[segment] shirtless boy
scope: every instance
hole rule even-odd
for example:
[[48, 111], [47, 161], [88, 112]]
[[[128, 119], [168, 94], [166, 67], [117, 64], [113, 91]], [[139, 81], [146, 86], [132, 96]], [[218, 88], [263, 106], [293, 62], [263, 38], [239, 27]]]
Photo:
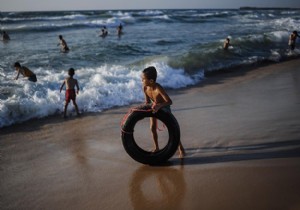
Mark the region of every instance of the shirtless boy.
[[289, 38], [289, 43], [288, 43], [290, 47], [291, 50], [294, 50], [296, 45], [296, 41], [297, 37], [300, 37], [297, 32], [298, 31], [293, 31]]
[[10, 39], [9, 35], [5, 32], [7, 31], [3, 31], [2, 34], [2, 41], [9, 41]]
[[[155, 67], [151, 66], [145, 69], [144, 69], [141, 77], [142, 79], [143, 89], [145, 98], [145, 102], [148, 104], [152, 104], [152, 108], [154, 113], [158, 111], [160, 109], [165, 109], [171, 112], [170, 105], [172, 105], [172, 101], [168, 95], [160, 84], [156, 82], [157, 74]], [[157, 119], [152, 117], [150, 119], [150, 127], [152, 134], [155, 148], [154, 148], [153, 152], [155, 152], [159, 150], [158, 140], [157, 129]], [[185, 154], [184, 149], [180, 141], [178, 149], [179, 153], [179, 157], [182, 158]]]
[[60, 42], [61, 43], [57, 44], [61, 46], [61, 51], [64, 52], [68, 52], [69, 50], [69, 49], [65, 40], [64, 40], [62, 35], [59, 35], [59, 38]]
[[15, 80], [18, 80], [20, 74], [21, 74], [25, 77], [27, 77], [29, 81], [36, 82], [37, 82], [37, 79], [35, 74], [30, 70], [26, 67], [25, 66], [21, 66], [19, 62], [16, 62], [14, 65], [15, 68], [17, 72], [18, 72], [16, 78], [15, 76]]
[[79, 115], [79, 112], [78, 107], [76, 103], [76, 100], [75, 85], [77, 89], [77, 95], [79, 92], [79, 88], [78, 81], [75, 79], [73, 77], [75, 73], [75, 70], [72, 68], [71, 67], [68, 71], [69, 77], [64, 80], [60, 88], [60, 92], [61, 92], [65, 84], [66, 86], [65, 102], [64, 111], [64, 118], [68, 117], [67, 116], [66, 114], [68, 105], [71, 100], [72, 100], [74, 106], [76, 111], [77, 115]]
[[223, 44], [223, 48], [224, 50], [228, 50], [228, 49], [230, 45], [230, 39], [228, 38], [226, 38]]

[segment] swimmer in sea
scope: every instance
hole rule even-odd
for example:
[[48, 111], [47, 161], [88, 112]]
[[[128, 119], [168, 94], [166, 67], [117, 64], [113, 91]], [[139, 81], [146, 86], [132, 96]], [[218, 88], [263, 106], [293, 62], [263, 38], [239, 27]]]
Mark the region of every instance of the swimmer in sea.
[[123, 27], [121, 23], [120, 23], [118, 27], [117, 28], [117, 35], [120, 36], [123, 34], [123, 30], [122, 32], [123, 28]]
[[228, 49], [230, 45], [230, 39], [228, 38], [226, 38], [223, 44], [223, 48], [224, 50], [228, 50]]
[[69, 51], [69, 49], [65, 40], [64, 40], [62, 35], [59, 35], [59, 38], [60, 42], [61, 43], [57, 44], [61, 46], [61, 51], [65, 53]]
[[300, 37], [300, 36], [299, 36], [297, 31], [293, 31], [289, 38], [288, 46], [289, 45], [290, 46], [290, 50], [293, 51], [294, 50], [296, 45], [296, 41], [297, 37]]
[[10, 38], [6, 31], [3, 31], [2, 34], [2, 41], [9, 41], [10, 39]]
[[105, 25], [101, 30], [101, 32], [100, 36], [104, 38], [108, 35], [108, 31]]

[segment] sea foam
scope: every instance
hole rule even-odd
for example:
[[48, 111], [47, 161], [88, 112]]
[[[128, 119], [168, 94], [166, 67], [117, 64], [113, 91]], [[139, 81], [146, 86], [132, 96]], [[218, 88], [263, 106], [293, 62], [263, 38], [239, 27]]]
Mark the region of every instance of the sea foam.
[[[142, 90], [141, 75], [142, 69], [136, 69], [120, 65], [104, 65], [96, 68], [86, 68], [76, 69], [75, 77], [78, 81], [81, 90], [77, 96], [77, 102], [81, 112], [99, 112], [114, 107], [127, 105], [142, 102], [144, 98]], [[50, 115], [61, 113], [63, 109], [64, 102], [65, 86], [61, 93], [59, 92], [60, 86], [67, 75], [67, 71], [63, 70], [56, 73], [50, 70], [46, 70], [39, 68], [34, 70], [37, 75], [43, 74], [43, 77], [38, 77], [38, 82], [34, 83], [30, 82], [25, 79], [21, 78], [15, 82], [20, 85], [14, 89], [14, 94], [0, 101], [0, 127], [10, 125], [17, 122], [21, 122], [33, 118], [41, 118]], [[143, 68], [149, 66], [156, 66], [158, 73], [158, 82], [162, 84], [165, 88], [179, 88], [198, 83], [199, 77], [192, 78], [184, 73], [183, 69], [173, 69], [163, 62], [154, 62], [146, 64]], [[71, 102], [69, 108], [69, 112], [73, 112], [73, 106]]]

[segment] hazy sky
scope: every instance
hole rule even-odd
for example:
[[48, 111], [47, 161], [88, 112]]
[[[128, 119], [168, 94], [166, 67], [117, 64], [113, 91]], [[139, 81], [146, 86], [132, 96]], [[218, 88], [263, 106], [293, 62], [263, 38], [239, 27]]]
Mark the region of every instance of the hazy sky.
[[35, 11], [68, 10], [96, 10], [119, 9], [165, 9], [206, 8], [238, 8], [242, 6], [267, 7], [283, 7], [300, 8], [300, 0], [61, 0], [57, 1], [53, 0], [0, 0], [0, 11]]

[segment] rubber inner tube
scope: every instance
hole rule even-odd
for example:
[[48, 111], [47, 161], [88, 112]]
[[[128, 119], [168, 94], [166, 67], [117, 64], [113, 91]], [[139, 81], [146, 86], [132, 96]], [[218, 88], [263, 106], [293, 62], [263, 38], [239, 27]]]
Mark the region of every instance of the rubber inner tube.
[[[151, 107], [147, 106], [141, 106], [134, 108], [125, 116], [121, 125], [122, 135], [121, 133], [122, 141], [123, 145], [128, 155], [138, 162], [145, 164], [154, 165], [158, 165], [162, 164], [172, 157], [176, 151], [178, 147], [180, 140], [180, 128], [178, 123], [176, 119], [173, 114], [169, 111], [162, 109], [155, 113], [152, 113]], [[166, 146], [155, 152], [147, 151], [141, 148], [136, 142], [134, 136], [134, 128], [139, 121], [145, 118], [150, 118], [148, 117], [152, 117], [156, 118], [165, 124], [168, 132], [168, 138]]]

